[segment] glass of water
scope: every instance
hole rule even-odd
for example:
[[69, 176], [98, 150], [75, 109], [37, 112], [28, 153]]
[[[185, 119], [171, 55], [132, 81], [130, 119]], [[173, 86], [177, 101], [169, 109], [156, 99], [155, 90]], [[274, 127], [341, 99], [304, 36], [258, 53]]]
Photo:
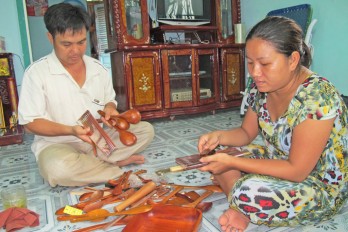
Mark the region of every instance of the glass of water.
[[18, 186], [13, 186], [5, 188], [1, 191], [1, 195], [3, 207], [4, 210], [10, 208], [14, 207], [23, 208], [27, 208], [27, 200], [26, 191], [24, 187], [20, 185]]

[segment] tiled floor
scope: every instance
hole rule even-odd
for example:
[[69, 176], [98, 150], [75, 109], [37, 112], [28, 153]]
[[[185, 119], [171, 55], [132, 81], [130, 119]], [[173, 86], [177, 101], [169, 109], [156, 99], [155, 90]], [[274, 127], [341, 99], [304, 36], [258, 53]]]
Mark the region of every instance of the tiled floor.
[[[149, 172], [143, 177], [149, 177], [156, 181], [165, 180], [176, 184], [189, 185], [206, 185], [211, 183], [209, 174], [194, 170], [167, 174], [163, 177], [158, 177], [154, 171], [175, 165], [175, 157], [193, 154], [197, 151], [196, 146], [198, 137], [202, 134], [213, 130], [230, 128], [240, 125], [241, 119], [239, 115], [239, 111], [225, 110], [221, 111], [217, 111], [215, 115], [209, 113], [197, 115], [185, 116], [177, 116], [174, 120], [164, 119], [159, 119], [151, 121], [155, 128], [156, 134], [154, 141], [143, 153], [146, 157], [146, 163], [142, 165], [126, 167], [126, 170], [131, 169], [135, 170], [140, 169], [145, 169]], [[60, 232], [67, 231], [71, 231], [93, 224], [89, 222], [77, 223], [57, 222], [54, 213], [58, 209], [68, 204], [73, 204], [77, 202], [77, 196], [72, 194], [82, 188], [75, 188], [59, 187], [51, 188], [41, 177], [38, 171], [34, 156], [30, 151], [30, 147], [32, 136], [26, 135], [24, 143], [20, 145], [15, 145], [0, 147], [0, 189], [5, 188], [10, 185], [23, 185], [26, 187], [28, 196], [28, 208], [33, 211], [37, 212], [40, 216], [40, 226], [33, 228], [27, 228], [20, 231], [43, 231], [48, 232], [55, 231]], [[270, 228], [263, 226], [250, 225], [247, 231], [256, 231], [260, 232], [271, 231], [289, 231], [293, 232], [304, 231], [348, 231], [348, 205], [337, 215], [332, 220], [313, 226], [293, 228]], [[219, 227], [217, 221], [218, 216], [228, 207], [226, 197], [222, 194], [214, 194], [205, 200], [213, 202], [213, 208], [204, 214], [200, 232], [219, 231]], [[123, 227], [113, 227], [108, 231], [121, 231]], [[106, 207], [112, 212], [112, 206]], [[109, 217], [107, 220], [114, 219]], [[2, 206], [0, 203], [0, 210]]]

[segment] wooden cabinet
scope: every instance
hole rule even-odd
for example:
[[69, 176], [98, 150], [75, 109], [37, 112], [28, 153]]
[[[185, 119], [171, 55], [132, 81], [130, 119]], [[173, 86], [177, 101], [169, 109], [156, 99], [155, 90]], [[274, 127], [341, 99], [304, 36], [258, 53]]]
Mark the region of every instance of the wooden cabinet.
[[240, 91], [244, 90], [244, 44], [234, 44], [233, 24], [240, 23], [240, 13], [239, 0], [210, 0], [211, 16], [210, 24], [201, 26], [193, 25], [189, 26], [175, 25], [160, 25], [156, 28], [151, 28], [154, 23], [150, 22], [147, 12], [147, 0], [106, 0], [105, 9], [109, 13], [106, 21], [109, 26], [107, 31], [111, 55], [113, 82], [119, 110], [124, 111], [135, 107], [141, 112], [143, 119], [154, 118], [205, 112], [228, 107], [240, 106], [242, 98]]
[[245, 61], [244, 54], [244, 48], [242, 47], [229, 48], [223, 47], [225, 48], [221, 48], [220, 59], [221, 57], [221, 80], [222, 90], [220, 106], [223, 108], [234, 106], [240, 106], [240, 101], [242, 97], [240, 92], [244, 90], [245, 86], [244, 59]]
[[123, 111], [131, 108], [135, 108], [142, 112], [160, 110], [162, 107], [162, 93], [160, 73], [159, 52], [157, 51], [130, 51], [128, 52], [118, 52], [114, 54], [114, 62], [120, 64], [119, 66], [113, 67], [113, 73], [117, 78], [113, 78], [114, 85], [117, 95], [117, 99], [119, 103], [118, 108]]
[[0, 53], [0, 146], [12, 144], [17, 143], [22, 143], [23, 139], [24, 130], [22, 126], [18, 124], [18, 95], [15, 75], [13, 63], [13, 53]]

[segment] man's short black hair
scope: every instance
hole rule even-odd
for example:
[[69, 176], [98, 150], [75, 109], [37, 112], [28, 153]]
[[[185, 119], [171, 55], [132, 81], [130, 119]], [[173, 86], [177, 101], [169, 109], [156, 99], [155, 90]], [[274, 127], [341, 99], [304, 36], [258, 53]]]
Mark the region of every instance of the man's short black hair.
[[74, 6], [68, 3], [59, 3], [49, 7], [44, 16], [44, 21], [47, 29], [54, 38], [56, 34], [64, 34], [68, 30], [72, 30], [74, 33], [81, 30], [84, 26], [87, 31], [88, 31], [91, 24], [91, 20], [89, 15], [83, 8], [78, 6]]

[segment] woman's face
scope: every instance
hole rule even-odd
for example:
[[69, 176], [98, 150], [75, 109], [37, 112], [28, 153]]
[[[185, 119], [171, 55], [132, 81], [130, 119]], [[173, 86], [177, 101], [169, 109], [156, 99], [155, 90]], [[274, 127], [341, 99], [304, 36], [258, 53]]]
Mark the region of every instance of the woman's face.
[[272, 44], [266, 41], [259, 38], [254, 38], [247, 41], [246, 46], [246, 51], [247, 65], [249, 73], [257, 86], [258, 90], [261, 92], [267, 92], [267, 93], [280, 91], [288, 85], [293, 79], [294, 71], [296, 68], [298, 61], [294, 60], [293, 54], [289, 57], [286, 57], [285, 55], [278, 52], [277, 51]]

